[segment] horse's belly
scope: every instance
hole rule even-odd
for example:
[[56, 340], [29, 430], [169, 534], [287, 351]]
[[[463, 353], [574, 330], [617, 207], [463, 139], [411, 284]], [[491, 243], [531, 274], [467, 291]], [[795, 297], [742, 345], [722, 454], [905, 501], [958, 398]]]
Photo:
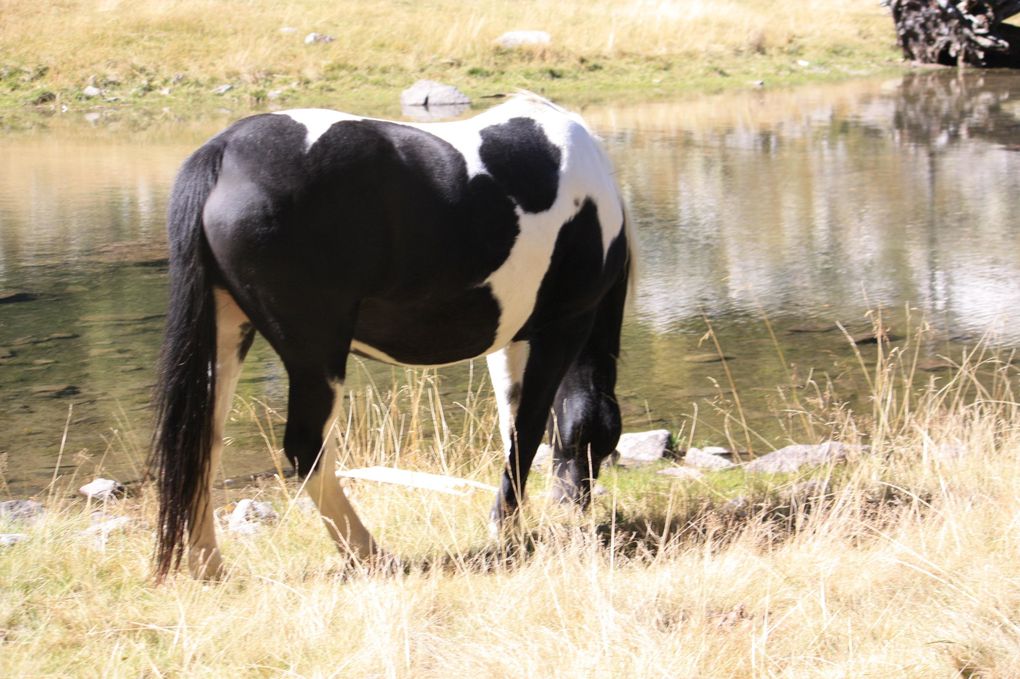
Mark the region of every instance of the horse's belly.
[[352, 346], [353, 352], [386, 362], [409, 365], [442, 365], [456, 362], [485, 354], [494, 348], [501, 319], [500, 306], [487, 286], [479, 286], [449, 298], [417, 300], [402, 302], [372, 298], [363, 300], [359, 309]]

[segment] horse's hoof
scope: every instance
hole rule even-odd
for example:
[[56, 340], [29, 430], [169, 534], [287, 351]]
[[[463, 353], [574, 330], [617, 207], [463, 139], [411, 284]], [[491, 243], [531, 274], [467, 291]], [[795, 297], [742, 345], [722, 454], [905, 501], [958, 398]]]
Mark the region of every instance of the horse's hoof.
[[189, 553], [189, 571], [193, 579], [212, 582], [222, 580], [225, 574], [225, 569], [218, 549], [214, 549], [207, 555], [205, 550], [200, 550], [196, 553]]

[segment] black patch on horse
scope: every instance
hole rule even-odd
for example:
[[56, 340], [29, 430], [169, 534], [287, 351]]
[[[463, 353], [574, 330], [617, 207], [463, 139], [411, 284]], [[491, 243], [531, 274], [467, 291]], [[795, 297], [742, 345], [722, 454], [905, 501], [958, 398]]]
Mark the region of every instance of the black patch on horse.
[[553, 145], [538, 124], [530, 118], [518, 117], [504, 123], [484, 128], [481, 132], [482, 143], [479, 152], [481, 160], [498, 185], [528, 213], [542, 212], [551, 208], [558, 194], [561, 154], [560, 149]]

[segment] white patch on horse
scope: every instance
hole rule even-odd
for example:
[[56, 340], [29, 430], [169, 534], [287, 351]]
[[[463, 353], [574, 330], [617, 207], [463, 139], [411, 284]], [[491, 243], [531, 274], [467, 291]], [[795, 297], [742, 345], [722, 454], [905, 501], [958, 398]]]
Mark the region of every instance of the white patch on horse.
[[497, 402], [501, 437], [505, 456], [509, 458], [514, 424], [516, 418], [525, 369], [530, 351], [530, 345], [527, 341], [512, 342], [501, 350], [488, 355], [486, 359]]
[[306, 127], [305, 151], [310, 150], [317, 140], [334, 124], [341, 121], [360, 120], [365, 118], [329, 109], [321, 109], [307, 108], [273, 112], [278, 115], [285, 115]]
[[336, 427], [342, 404], [343, 384], [340, 380], [331, 384], [335, 394], [330, 415], [323, 428], [323, 443], [318, 463], [313, 472], [306, 479], [305, 488], [318, 508], [328, 531], [341, 553], [364, 557], [377, 552], [375, 542], [347, 498], [336, 477], [336, 462], [338, 455], [337, 434]]
[[[565, 114], [554, 106], [540, 106], [541, 102], [522, 99], [531, 118], [539, 125], [551, 143], [560, 149], [561, 157], [558, 193], [552, 206], [545, 212], [532, 214], [517, 210], [520, 233], [507, 259], [485, 282], [500, 305], [501, 317], [493, 348], [505, 346], [522, 326], [533, 311], [540, 285], [550, 264], [557, 238], [562, 227], [574, 217], [585, 201], [590, 199], [595, 203], [601, 230], [604, 259], [611, 244], [623, 227], [623, 206], [612, 179], [613, 173], [607, 158], [593, 135], [577, 116]], [[512, 117], [503, 112], [502, 119]]]

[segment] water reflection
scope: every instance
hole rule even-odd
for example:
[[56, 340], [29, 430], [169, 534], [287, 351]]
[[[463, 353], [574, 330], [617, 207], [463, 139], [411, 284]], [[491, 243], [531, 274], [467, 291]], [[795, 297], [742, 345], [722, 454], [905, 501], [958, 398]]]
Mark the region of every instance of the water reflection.
[[[777, 417], [790, 384], [823, 373], [851, 401], [863, 385], [836, 321], [854, 331], [868, 325], [867, 312], [880, 309], [902, 335], [908, 308], [915, 320], [922, 315], [938, 329], [926, 352], [949, 353], [991, 329], [1005, 346], [1020, 345], [1020, 320], [1013, 311], [1020, 302], [1020, 227], [1009, 202], [1020, 181], [1014, 137], [1020, 81], [1014, 74], [943, 72], [916, 73], [896, 82], [864, 82], [772, 93], [763, 91], [683, 102], [593, 108], [583, 114], [601, 133], [616, 164], [641, 242], [642, 276], [628, 325], [620, 391], [629, 427], [660, 423], [703, 443], [750, 442], [756, 449], [809, 435], [802, 423]], [[7, 481], [16, 489], [40, 488], [50, 476], [68, 422], [63, 461], [72, 464], [84, 454], [100, 459], [125, 479], [133, 475], [144, 457], [151, 375], [162, 319], [165, 290], [164, 204], [176, 167], [222, 120], [203, 125], [149, 130], [142, 134], [76, 126], [0, 140], [0, 290], [33, 292], [36, 301], [0, 305], [0, 451], [8, 453]], [[264, 345], [257, 344], [246, 366], [240, 393], [282, 405], [285, 376]], [[227, 472], [266, 468], [264, 446], [254, 428], [239, 427]], [[753, 435], [746, 435], [723, 413], [735, 388]], [[702, 340], [710, 326], [727, 356], [734, 382], [712, 358], [714, 343]], [[444, 370], [444, 391], [462, 394], [467, 368]], [[368, 368], [384, 384], [390, 369]]]

